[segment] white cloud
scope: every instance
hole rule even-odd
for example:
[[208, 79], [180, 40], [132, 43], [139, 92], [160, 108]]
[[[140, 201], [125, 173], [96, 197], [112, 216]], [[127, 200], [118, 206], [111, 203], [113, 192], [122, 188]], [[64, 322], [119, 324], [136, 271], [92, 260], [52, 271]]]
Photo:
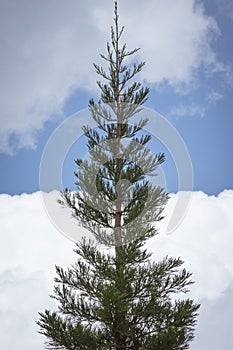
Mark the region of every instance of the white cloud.
[[35, 146], [35, 133], [42, 128], [45, 122], [54, 118], [60, 116], [63, 104], [72, 91], [73, 86], [86, 87], [90, 84], [94, 74], [92, 67], [93, 56], [98, 54], [98, 42], [101, 42], [100, 34], [96, 28], [90, 8], [90, 2], [81, 3], [76, 1], [71, 1], [68, 6], [66, 1], [52, 2], [24, 1], [18, 2], [3, 2], [1, 12], [1, 46], [2, 50], [1, 59], [1, 116], [2, 120], [1, 131], [2, 136], [1, 149], [9, 152], [15, 148]]
[[170, 116], [181, 117], [193, 117], [195, 116], [204, 117], [205, 115], [206, 110], [205, 107], [198, 105], [194, 103], [189, 104], [191, 105], [185, 105], [181, 104], [172, 108], [169, 114]]
[[54, 308], [54, 302], [48, 297], [52, 292], [53, 287], [54, 267], [56, 263], [63, 265], [72, 263], [74, 259], [74, 255], [72, 255], [73, 244], [57, 232], [44, 212], [40, 193], [35, 193], [31, 195], [24, 194], [19, 196], [0, 195], [0, 227], [1, 231], [0, 264], [0, 311], [1, 333], [1, 349], [6, 350], [10, 349], [15, 350], [26, 350], [33, 349], [38, 350], [43, 348], [44, 338], [38, 334], [38, 328], [35, 323], [38, 319], [38, 312], [48, 308]]
[[224, 97], [224, 95], [216, 91], [212, 91], [208, 94], [207, 98], [208, 102], [213, 103], [215, 103], [220, 100]]
[[42, 336], [37, 335], [38, 329], [35, 322], [38, 320], [38, 311], [46, 306], [54, 308], [55, 303], [51, 302], [46, 295], [45, 290], [49, 295], [49, 290], [47, 286], [47, 282], [43, 273], [34, 273], [28, 274], [22, 273], [21, 269], [9, 269], [0, 273], [0, 292], [1, 296], [0, 305], [1, 333], [1, 347], [3, 350], [12, 349], [22, 350], [29, 349], [40, 349], [43, 342]]
[[[42, 349], [44, 338], [36, 333], [38, 329], [35, 323], [38, 312], [46, 308], [54, 309], [54, 305], [48, 296], [52, 291], [55, 264], [66, 266], [74, 262], [75, 255], [70, 253], [75, 245], [63, 236], [54, 228], [43, 210], [40, 194], [39, 192], [31, 195], [24, 194], [19, 196], [0, 195], [0, 228], [2, 235], [0, 250], [0, 292], [1, 296], [0, 305], [0, 323], [2, 324], [1, 349], [23, 350]], [[207, 195], [202, 192], [193, 192], [190, 208], [183, 222], [173, 234], [169, 235], [165, 234], [167, 224], [176, 201], [177, 195], [172, 194], [165, 212], [166, 218], [161, 222], [160, 233], [149, 242], [149, 249], [153, 250], [155, 259], [159, 259], [167, 254], [171, 256], [181, 256], [188, 270], [192, 271], [195, 282], [190, 295], [202, 303], [195, 340], [192, 345], [191, 350], [217, 350], [221, 346], [225, 350], [231, 350], [233, 346], [230, 327], [232, 315], [231, 315], [233, 275], [233, 258], [232, 254], [233, 238], [232, 232], [233, 224], [232, 212], [233, 208], [233, 190], [225, 190], [216, 197]]]
[[[94, 91], [96, 77], [92, 65], [92, 61], [98, 61], [98, 53], [104, 51], [105, 43], [109, 38], [109, 27], [112, 23], [113, 3], [106, 0], [95, 2], [89, 0], [83, 1], [55, 1], [43, 2], [22, 0], [17, 2], [1, 1], [0, 39], [1, 45], [0, 71], [1, 76], [0, 99], [1, 131], [0, 151], [11, 153], [14, 149], [26, 147], [35, 148], [38, 133], [43, 127], [46, 121], [56, 118], [61, 118], [63, 105], [75, 87], [84, 88]], [[125, 39], [131, 48], [142, 47], [139, 58], [145, 60], [147, 64], [141, 78], [153, 83], [166, 81], [176, 89], [183, 84], [191, 84], [195, 77], [196, 71], [202, 64], [214, 70], [224, 70], [223, 65], [218, 62], [211, 46], [212, 41], [219, 35], [219, 30], [214, 19], [205, 15], [202, 3], [194, 0], [181, 0], [171, 1], [149, 0], [145, 2], [129, 0], [119, 2], [121, 21], [126, 26]]]
[[[131, 16], [131, 25], [128, 30], [129, 34], [129, 42], [142, 48], [142, 57], [146, 60], [147, 64], [142, 76], [148, 81], [152, 83], [166, 81], [172, 86], [179, 89], [181, 84], [191, 84], [195, 78], [196, 71], [202, 64], [216, 69], [217, 60], [215, 54], [211, 48], [212, 40], [216, 39], [220, 33], [217, 24], [214, 19], [205, 15], [202, 3], [194, 0], [183, 1], [183, 0], [172, 1], [167, 0], [163, 1], [149, 1], [148, 7], [144, 7], [144, 3], [141, 3], [141, 8]], [[146, 21], [142, 20], [147, 17]]]
[[199, 326], [197, 330], [196, 335], [195, 343], [191, 346], [191, 350], [218, 350], [222, 348], [227, 349], [232, 348], [233, 343], [231, 335], [232, 329], [232, 325], [231, 321], [232, 316], [233, 302], [233, 290], [232, 285], [222, 293], [222, 297], [214, 300], [205, 300], [201, 301], [203, 305], [201, 309], [201, 313], [199, 317]]

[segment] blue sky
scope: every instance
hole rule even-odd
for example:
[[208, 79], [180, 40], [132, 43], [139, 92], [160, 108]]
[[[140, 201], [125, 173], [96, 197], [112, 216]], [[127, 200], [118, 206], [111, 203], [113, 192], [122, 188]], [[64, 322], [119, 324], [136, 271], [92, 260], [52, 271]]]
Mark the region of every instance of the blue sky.
[[[15, 10], [4, 0], [2, 4], [3, 27], [1, 31], [3, 52], [1, 69], [4, 78], [1, 82], [2, 95], [0, 156], [1, 172], [0, 192], [11, 194], [30, 193], [39, 190], [39, 168], [41, 156], [45, 145], [54, 130], [65, 119], [74, 113], [87, 107], [89, 98], [93, 97], [98, 99], [98, 91], [95, 86], [96, 76], [91, 62], [100, 62], [98, 54], [105, 52], [105, 44], [109, 37], [109, 30], [112, 20], [112, 2], [101, 1], [98, 6], [92, 7], [91, 1], [72, 3], [68, 8], [63, 3], [56, 9], [57, 15], [53, 14], [53, 1], [48, 4], [29, 6], [26, 0], [14, 5]], [[233, 188], [232, 142], [233, 72], [233, 49], [231, 36], [233, 29], [233, 7], [230, 1], [206, 1], [187, 1], [185, 7], [180, 0], [174, 6], [168, 0], [156, 6], [151, 1], [142, 10], [140, 4], [130, 8], [131, 1], [124, 3], [120, 0], [121, 23], [125, 25], [125, 40], [130, 48], [141, 46], [140, 56], [134, 58], [145, 60], [147, 64], [140, 78], [152, 89], [146, 105], [161, 114], [171, 122], [183, 138], [191, 157], [194, 174], [194, 190], [202, 190], [208, 194], [217, 194], [223, 190]], [[168, 192], [177, 192], [177, 175], [172, 158], [167, 150], [158, 144], [158, 151], [164, 150], [167, 160], [164, 166]], [[72, 187], [74, 181], [73, 172], [75, 168], [72, 157], [76, 154], [71, 151], [63, 171], [64, 186]], [[136, 30], [133, 22], [140, 19], [140, 26]], [[72, 9], [77, 12], [77, 23], [72, 13]], [[42, 15], [47, 11], [47, 16]]]

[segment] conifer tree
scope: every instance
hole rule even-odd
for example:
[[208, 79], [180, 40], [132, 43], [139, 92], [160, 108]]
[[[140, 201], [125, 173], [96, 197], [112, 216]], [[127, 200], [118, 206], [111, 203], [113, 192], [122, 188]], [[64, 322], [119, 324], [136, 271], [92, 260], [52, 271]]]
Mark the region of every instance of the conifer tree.
[[[144, 117], [137, 122], [132, 122], [134, 116], [143, 110], [142, 105], [147, 100], [149, 89], [142, 87], [140, 82], [134, 80], [135, 75], [140, 72], [145, 63], [125, 64], [127, 58], [139, 50], [128, 51], [126, 45], [119, 46], [124, 27], [120, 28], [116, 1], [115, 10], [114, 25], [111, 29], [111, 42], [107, 44], [107, 55], [100, 55], [108, 64], [108, 71], [94, 63], [95, 70], [103, 80], [97, 82], [102, 96], [97, 104], [91, 98], [89, 105], [91, 115], [96, 124], [96, 128], [84, 127], [90, 157], [85, 160], [77, 159], [77, 191], [72, 192], [67, 189], [62, 193], [63, 200], [59, 203], [71, 207], [74, 216], [82, 226], [92, 232], [95, 242], [83, 239], [76, 244], [77, 262], [66, 270], [56, 265], [54, 296], [58, 303], [58, 311], [45, 310], [39, 317], [40, 333], [47, 337], [46, 345], [48, 349], [89, 350], [186, 350], [194, 336], [194, 327], [199, 306], [188, 298], [176, 298], [176, 293], [187, 293], [189, 284], [193, 283], [190, 279], [191, 274], [181, 267], [183, 263], [180, 258], [165, 257], [162, 261], [156, 262], [151, 260], [151, 254], [144, 247], [145, 243], [157, 233], [156, 222], [162, 219], [162, 212], [168, 198], [163, 189], [155, 186], [148, 180], [148, 175], [156, 174], [156, 169], [164, 160], [164, 154], [152, 155], [147, 145], [151, 136], [142, 131], [148, 120]], [[112, 248], [108, 251], [99, 249], [100, 244]]]

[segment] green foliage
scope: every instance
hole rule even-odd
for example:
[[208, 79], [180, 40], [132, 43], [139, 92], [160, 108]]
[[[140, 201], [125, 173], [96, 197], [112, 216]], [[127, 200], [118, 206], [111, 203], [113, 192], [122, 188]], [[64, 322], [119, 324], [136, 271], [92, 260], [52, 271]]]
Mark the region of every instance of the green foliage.
[[131, 81], [141, 70], [145, 63], [126, 65], [124, 60], [138, 51], [138, 49], [128, 51], [125, 44], [120, 49], [119, 44], [124, 28], [118, 29], [117, 3], [115, 1], [115, 29], [111, 28], [111, 43], [107, 43], [107, 55], [100, 55], [108, 64], [108, 71], [94, 63], [95, 70], [105, 81], [96, 82], [101, 90], [101, 98], [97, 104], [92, 98], [88, 106], [93, 119], [97, 123], [97, 128], [83, 127], [89, 152], [89, 158], [85, 160], [77, 159], [77, 192], [72, 192], [67, 189], [62, 192], [63, 200], [59, 203], [71, 208], [74, 216], [82, 226], [92, 232], [97, 244], [103, 244], [109, 247], [109, 251], [100, 251], [95, 243], [84, 239], [76, 245], [77, 260], [74, 265], [66, 270], [57, 266], [53, 298], [58, 302], [58, 311], [40, 313], [40, 332], [47, 337], [47, 349], [139, 350], [180, 350], [187, 349], [193, 337], [197, 313], [199, 306], [189, 299], [174, 298], [188, 292], [191, 274], [181, 267], [183, 261], [179, 258], [165, 257], [161, 262], [152, 262], [151, 255], [144, 247], [145, 242], [157, 233], [156, 222], [162, 219], [162, 212], [168, 198], [163, 189], [152, 185], [147, 176], [155, 176], [158, 166], [164, 162], [164, 154], [153, 155], [147, 145], [152, 136], [142, 133], [148, 120], [144, 117], [137, 122], [132, 122], [132, 117], [143, 110], [142, 105], [146, 100], [150, 89], [142, 87], [140, 82]]
[[[126, 246], [121, 246], [118, 257], [112, 254], [101, 252], [93, 245], [84, 240], [77, 245], [76, 252], [78, 256], [76, 263], [65, 271], [60, 267], [56, 267], [57, 276], [54, 293], [59, 305], [58, 313], [46, 311], [41, 316], [39, 324], [43, 330], [42, 333], [52, 340], [48, 343], [54, 349], [133, 349], [137, 350], [152, 349], [188, 349], [188, 343], [193, 339], [193, 329], [198, 308], [191, 299], [181, 300], [175, 300], [174, 295], [178, 293], [187, 293], [187, 287], [191, 284], [190, 273], [184, 269], [180, 269], [182, 262], [180, 258], [171, 258], [165, 257], [161, 262], [151, 262], [149, 253], [142, 248], [144, 242], [140, 239], [133, 241]], [[119, 260], [125, 263], [119, 265]]]

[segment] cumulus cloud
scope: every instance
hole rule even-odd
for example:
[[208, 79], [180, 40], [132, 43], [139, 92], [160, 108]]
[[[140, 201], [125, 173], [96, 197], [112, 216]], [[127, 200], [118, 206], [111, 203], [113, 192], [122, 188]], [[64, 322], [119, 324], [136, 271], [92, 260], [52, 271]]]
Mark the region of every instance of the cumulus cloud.
[[[194, 0], [185, 1], [181, 0], [173, 1], [166, 0], [164, 1], [150, 1], [145, 8], [143, 2], [131, 17], [131, 25], [129, 29], [129, 42], [142, 48], [142, 55], [147, 63], [146, 67], [143, 73], [143, 78], [152, 83], [166, 81], [175, 88], [179, 88], [181, 83], [190, 84], [195, 77], [195, 72], [202, 64], [210, 67], [214, 70], [220, 64], [217, 60], [215, 54], [211, 48], [212, 40], [217, 38], [220, 32], [216, 22], [214, 19], [205, 15], [202, 3]], [[147, 18], [146, 22], [142, 18]]]
[[[96, 78], [92, 65], [92, 61], [98, 61], [98, 53], [103, 52], [105, 43], [109, 38], [109, 27], [112, 23], [112, 12], [113, 2], [102, 0], [95, 3], [89, 0], [83, 1], [70, 0], [69, 3], [62, 1], [39, 2], [35, 0], [29, 1], [13, 1], [1, 0], [0, 36], [1, 48], [0, 66], [1, 76], [0, 113], [1, 117], [0, 146], [0, 151], [10, 153], [19, 148], [35, 148], [38, 133], [47, 121], [63, 117], [62, 111], [65, 103], [75, 88], [83, 88], [93, 92]], [[121, 23], [126, 25], [125, 38], [131, 48], [140, 46], [142, 49], [137, 58], [148, 62], [142, 74], [142, 78], [151, 83], [160, 83], [165, 81], [176, 89], [183, 84], [191, 84], [199, 67], [203, 65], [215, 71], [224, 70], [223, 65], [217, 61], [216, 55], [211, 47], [212, 42], [219, 34], [219, 29], [214, 19], [206, 15], [201, 2], [193, 0], [159, 1], [149, 0], [145, 2], [129, 0], [119, 2], [121, 17]]]
[[222, 297], [212, 300], [205, 300], [207, 299], [201, 301], [202, 304], [201, 313], [199, 317], [199, 326], [197, 329], [195, 342], [191, 348], [193, 350], [218, 350], [221, 348], [228, 349], [232, 348], [233, 342], [230, 336], [232, 327], [231, 318], [232, 320], [233, 298], [233, 284], [222, 293]]
[[1, 347], [3, 350], [12, 349], [22, 350], [29, 349], [35, 349], [44, 348], [39, 344], [42, 344], [43, 340], [37, 333], [36, 320], [38, 320], [38, 310], [43, 308], [46, 304], [49, 306], [54, 308], [54, 303], [52, 303], [44, 293], [47, 289], [47, 293], [49, 293], [49, 289], [47, 287], [47, 282], [42, 273], [35, 272], [30, 274], [26, 273], [19, 268], [7, 269], [0, 273], [0, 290], [1, 294], [0, 307], [1, 331]]
[[88, 44], [93, 33], [98, 42], [98, 31], [95, 32], [92, 15], [89, 11], [89, 4], [80, 6], [80, 2], [72, 1], [68, 7], [65, 1], [58, 2], [54, 1], [49, 2], [23, 1], [19, 2], [15, 1], [11, 2], [3, 1], [1, 8], [1, 45], [2, 49], [1, 62], [1, 115], [2, 121], [1, 134], [1, 149], [10, 152], [13, 148], [28, 147], [35, 147], [35, 133], [42, 128], [45, 122], [61, 115], [62, 107], [64, 102], [71, 92], [74, 84], [85, 87], [90, 83], [90, 74], [93, 57], [93, 52], [98, 52], [95, 39], [91, 45]]
[[0, 303], [1, 341], [1, 349], [6, 350], [10, 349], [15, 350], [43, 349], [44, 338], [38, 334], [38, 328], [35, 323], [38, 319], [38, 312], [43, 310], [47, 307], [54, 308], [54, 303], [49, 297], [53, 288], [54, 267], [55, 263], [63, 265], [70, 264], [74, 258], [72, 254], [73, 244], [62, 236], [54, 227], [45, 213], [43, 207], [40, 194], [36, 193], [30, 195], [25, 194], [18, 196], [0, 195], [0, 227], [1, 231], [0, 264], [0, 292], [1, 296]]
[[[40, 192], [29, 195], [24, 194], [19, 196], [0, 195], [0, 228], [2, 235], [0, 250], [0, 291], [1, 295], [0, 306], [0, 321], [2, 325], [1, 349], [23, 350], [42, 349], [44, 338], [37, 334], [37, 327], [34, 322], [38, 319], [37, 312], [49, 308], [54, 309], [55, 305], [48, 295], [52, 293], [54, 272], [54, 265], [67, 266], [74, 262], [75, 256], [72, 252], [74, 244], [59, 233], [51, 223], [44, 210]], [[230, 310], [233, 303], [232, 293], [233, 279], [233, 259], [232, 254], [233, 238], [232, 234], [233, 222], [232, 212], [233, 206], [233, 190], [225, 190], [216, 197], [207, 195], [202, 192], [193, 192], [190, 208], [182, 223], [174, 233], [170, 235], [165, 234], [168, 223], [176, 202], [177, 194], [172, 194], [165, 211], [166, 218], [160, 223], [160, 233], [149, 242], [148, 249], [153, 251], [153, 257], [157, 260], [167, 254], [171, 256], [181, 256], [185, 262], [185, 267], [193, 273], [194, 284], [190, 295], [202, 304], [196, 334], [196, 338], [191, 347], [192, 350], [217, 350], [221, 347], [225, 350], [231, 350], [233, 346], [230, 325], [232, 316]]]

